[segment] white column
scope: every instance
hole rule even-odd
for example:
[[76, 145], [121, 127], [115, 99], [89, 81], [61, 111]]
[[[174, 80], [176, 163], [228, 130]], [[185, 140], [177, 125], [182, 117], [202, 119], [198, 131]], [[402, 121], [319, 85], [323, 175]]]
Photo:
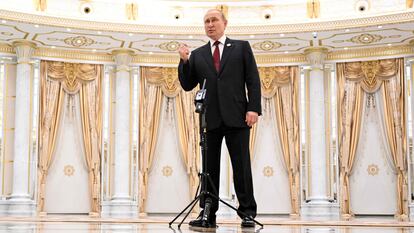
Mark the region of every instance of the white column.
[[31, 197], [29, 193], [29, 183], [30, 151], [31, 114], [31, 87], [32, 79], [30, 59], [37, 45], [29, 41], [21, 40], [13, 43], [17, 56], [16, 88], [15, 115], [15, 127], [13, 173], [13, 186], [11, 199], [14, 203], [9, 210], [11, 213], [22, 214], [26, 214], [27, 211], [30, 211], [30, 205], [32, 204]]
[[129, 182], [130, 180], [130, 164], [129, 158], [131, 153], [130, 148], [130, 70], [129, 65], [132, 59], [132, 57], [129, 51], [122, 50], [118, 50], [113, 53], [117, 67], [116, 70], [115, 86], [116, 90], [115, 119], [115, 133], [114, 176], [114, 191], [113, 200], [130, 200]]
[[[413, 178], [414, 180], [414, 154], [410, 153], [408, 157], [409, 165], [409, 180], [408, 185], [409, 183], [410, 196], [414, 195]], [[407, 61], [410, 68], [407, 74], [410, 78], [410, 83], [407, 83], [407, 87], [410, 91], [414, 88], [414, 58], [411, 58], [407, 60]], [[413, 90], [410, 94], [410, 96], [408, 96], [408, 92], [409, 91], [405, 92], [406, 98], [411, 98], [411, 116], [412, 122], [414, 119], [414, 102], [413, 95], [414, 97]], [[409, 207], [409, 217], [411, 221], [414, 219], [414, 203], [412, 199], [413, 198], [410, 198]], [[407, 134], [408, 150], [412, 152], [414, 138], [410, 138], [408, 133]], [[409, 43], [413, 51], [414, 51], [414, 39], [409, 42]], [[414, 127], [412, 127], [412, 135], [414, 135]], [[407, 114], [406, 119], [410, 118]], [[408, 115], [408, 110], [407, 113]]]
[[310, 181], [310, 202], [325, 203], [328, 201], [326, 185], [327, 187], [327, 174], [326, 163], [327, 159], [326, 148], [326, 127], [325, 123], [330, 124], [325, 119], [327, 109], [325, 109], [325, 89], [324, 80], [323, 63], [326, 56], [325, 50], [313, 50], [307, 53], [307, 58], [311, 66], [311, 69], [309, 75], [309, 97], [310, 95], [309, 104], [309, 120], [310, 124], [308, 128], [310, 132], [309, 142], [310, 144], [310, 168], [311, 172]]
[[307, 202], [302, 207], [302, 215], [307, 216], [325, 216], [338, 215], [331, 211], [332, 205], [329, 201], [328, 192], [329, 178], [328, 168], [329, 164], [327, 162], [329, 157], [327, 141], [329, 142], [329, 136], [326, 129], [330, 127], [330, 122], [326, 120], [327, 113], [329, 109], [326, 104], [328, 96], [327, 95], [329, 88], [326, 84], [324, 68], [324, 61], [328, 52], [326, 48], [311, 48], [304, 51], [310, 66], [309, 75], [307, 75], [308, 90], [309, 94], [307, 97], [308, 111], [306, 115], [308, 116], [307, 122], [307, 134], [306, 143], [308, 144], [307, 159], [307, 168], [306, 175], [307, 179], [302, 182], [307, 182]]
[[103, 215], [108, 215], [112, 216], [125, 217], [136, 216], [137, 212], [137, 207], [131, 198], [130, 182], [133, 182], [131, 175], [131, 143], [130, 136], [131, 126], [130, 111], [132, 110], [130, 101], [131, 99], [131, 80], [130, 65], [134, 51], [123, 49], [112, 51], [113, 57], [116, 63], [115, 88], [115, 107], [114, 126], [115, 124], [114, 157], [113, 196], [108, 208], [103, 205]]
[[30, 137], [30, 97], [31, 71], [30, 58], [36, 47], [35, 43], [24, 41], [19, 41], [12, 44], [15, 48], [17, 56], [16, 92], [15, 123], [14, 155], [13, 170], [13, 184], [12, 199], [30, 199], [29, 190], [29, 171]]

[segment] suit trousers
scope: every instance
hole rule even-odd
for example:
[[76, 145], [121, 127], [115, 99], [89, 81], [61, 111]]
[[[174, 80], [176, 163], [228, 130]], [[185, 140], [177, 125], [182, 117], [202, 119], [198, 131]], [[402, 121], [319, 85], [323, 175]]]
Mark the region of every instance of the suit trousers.
[[[254, 197], [249, 147], [250, 128], [240, 128], [228, 127], [223, 124], [218, 128], [207, 131], [207, 155], [202, 158], [204, 164], [204, 159], [207, 159], [207, 167], [203, 170], [208, 173], [211, 178], [212, 182], [218, 192], [216, 194], [208, 181], [207, 187], [208, 191], [219, 196], [220, 168], [221, 147], [223, 138], [225, 138], [227, 148], [228, 148], [232, 164], [234, 185], [239, 205], [238, 210], [244, 212], [252, 217], [256, 217], [257, 207]], [[218, 209], [218, 200], [212, 199], [212, 207], [210, 211], [211, 214], [215, 214]], [[204, 200], [200, 200], [200, 204], [201, 208], [204, 208]]]

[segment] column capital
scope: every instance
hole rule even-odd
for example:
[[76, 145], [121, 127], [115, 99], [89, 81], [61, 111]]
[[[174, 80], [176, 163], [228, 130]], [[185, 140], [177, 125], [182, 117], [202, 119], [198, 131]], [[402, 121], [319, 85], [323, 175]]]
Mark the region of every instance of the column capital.
[[414, 48], [414, 39], [413, 39], [409, 41], [409, 45], [413, 48]]
[[323, 64], [327, 56], [328, 50], [327, 48], [323, 47], [310, 47], [312, 48], [305, 49], [304, 54], [306, 57], [311, 67], [311, 69], [323, 69]]
[[114, 60], [117, 66], [117, 72], [120, 71], [129, 71], [129, 66], [135, 53], [133, 50], [127, 49], [115, 49], [117, 50], [113, 50], [111, 54], [112, 54]]
[[17, 57], [17, 62], [20, 64], [25, 63], [29, 63], [30, 61], [31, 56], [32, 56], [34, 51], [36, 50], [37, 46], [34, 42], [27, 40], [17, 40], [13, 42], [12, 45], [14, 47]]

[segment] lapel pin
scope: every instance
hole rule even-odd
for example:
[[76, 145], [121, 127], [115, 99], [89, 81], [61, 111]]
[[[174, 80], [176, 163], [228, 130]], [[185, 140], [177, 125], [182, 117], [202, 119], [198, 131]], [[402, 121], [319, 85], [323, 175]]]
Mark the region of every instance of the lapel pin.
[[232, 45], [229, 43], [225, 45], [228, 47], [230, 47]]

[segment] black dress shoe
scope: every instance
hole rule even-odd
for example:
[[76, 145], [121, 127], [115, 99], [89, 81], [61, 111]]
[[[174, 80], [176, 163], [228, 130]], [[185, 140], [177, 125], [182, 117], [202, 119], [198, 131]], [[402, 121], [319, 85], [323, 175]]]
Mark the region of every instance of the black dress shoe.
[[252, 228], [250, 227], [255, 227], [255, 222], [252, 220], [246, 217], [245, 216], [242, 220], [241, 225], [241, 227], [247, 227]]
[[199, 215], [196, 219], [189, 222], [190, 227], [210, 228], [216, 228], [216, 217], [215, 215], [211, 216], [208, 217], [207, 220], [203, 219], [203, 211], [201, 211]]

